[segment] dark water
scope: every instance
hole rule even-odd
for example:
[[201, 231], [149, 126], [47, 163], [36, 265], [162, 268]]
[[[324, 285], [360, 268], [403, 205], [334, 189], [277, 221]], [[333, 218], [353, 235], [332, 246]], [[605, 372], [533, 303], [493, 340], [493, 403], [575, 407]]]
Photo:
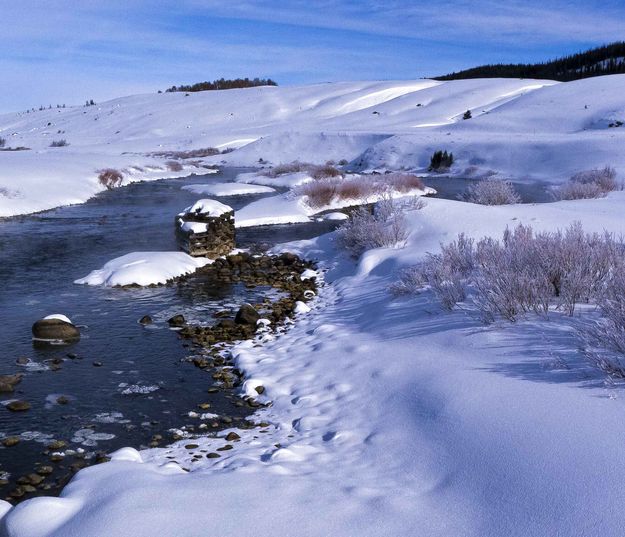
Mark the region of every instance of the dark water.
[[[213, 313], [261, 298], [269, 290], [199, 281], [190, 293], [188, 285], [126, 290], [76, 285], [72, 282], [114, 258], [132, 251], [175, 251], [174, 216], [201, 196], [180, 189], [182, 185], [229, 180], [241, 170], [227, 170], [218, 174], [137, 184], [107, 192], [84, 204], [0, 222], [0, 374], [23, 372], [25, 376], [14, 394], [0, 393], [0, 402], [15, 398], [27, 400], [33, 407], [27, 412], [13, 413], [0, 405], [0, 439], [14, 435], [22, 439], [16, 447], [0, 448], [0, 472], [10, 472], [13, 477], [33, 471], [36, 462], [42, 460], [42, 451], [51, 438], [67, 441], [70, 448], [107, 452], [124, 445], [145, 446], [153, 435], [189, 423], [201, 423], [188, 417], [188, 411], [196, 411], [198, 403], [211, 403], [209, 412], [241, 418], [246, 412], [233, 404], [236, 397], [224, 392], [206, 393], [214, 383], [210, 375], [184, 360], [192, 351], [165, 322], [176, 312], [204, 325], [214, 322]], [[34, 321], [52, 313], [63, 313], [81, 327], [82, 339], [74, 345], [41, 349], [33, 347], [30, 328]], [[331, 222], [289, 226], [270, 226], [240, 231], [237, 236], [238, 247], [260, 242], [270, 244], [314, 236], [330, 230]], [[263, 196], [221, 198], [235, 209]], [[147, 314], [155, 319], [154, 325], [142, 327], [136, 320]], [[26, 367], [15, 365], [17, 357], [28, 357], [33, 363]], [[58, 371], [48, 368], [54, 359], [61, 359]], [[67, 404], [56, 404], [59, 394], [70, 400]], [[8, 491], [0, 487], [0, 498]]]
[[[439, 198], [457, 200], [466, 193], [469, 186], [478, 180], [470, 178], [444, 177], [437, 177], [431, 176], [423, 179], [425, 184], [436, 189], [437, 193], [434, 197]], [[555, 201], [550, 191], [550, 184], [540, 182], [526, 183], [513, 183], [514, 188], [521, 198], [521, 203], [545, 203]]]

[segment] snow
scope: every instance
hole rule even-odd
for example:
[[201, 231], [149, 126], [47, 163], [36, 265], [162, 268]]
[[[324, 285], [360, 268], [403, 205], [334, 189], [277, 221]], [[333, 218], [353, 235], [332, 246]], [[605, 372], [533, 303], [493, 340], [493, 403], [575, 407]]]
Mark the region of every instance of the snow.
[[69, 324], [72, 324], [71, 320], [66, 316], [62, 314], [52, 314], [42, 318], [45, 320], [59, 320]]
[[[291, 192], [260, 199], [250, 203], [235, 212], [235, 227], [242, 228], [255, 226], [310, 222], [317, 213], [367, 203], [373, 203], [381, 200], [385, 194], [372, 195], [362, 199], [335, 199], [328, 205], [313, 208], [307, 204], [306, 196], [298, 196]], [[437, 193], [433, 188], [427, 187], [423, 189], [415, 189], [401, 193], [395, 192], [392, 196], [397, 199], [404, 197], [422, 196]], [[329, 219], [344, 219], [335, 212], [331, 212]]]
[[183, 186], [182, 189], [187, 190], [193, 193], [203, 195], [211, 195], [221, 197], [272, 193], [276, 190], [267, 186], [238, 184], [236, 183], [211, 183], [209, 184], [199, 184]]
[[[231, 351], [236, 367], [246, 374], [241, 393], [268, 404], [254, 413], [258, 428], [235, 431], [242, 437], [223, 452], [227, 431], [192, 439], [200, 447], [187, 450], [188, 438], [163, 448], [118, 451], [109, 462], [80, 470], [58, 498], [33, 498], [13, 508], [0, 520], [0, 536], [20, 537], [198, 535], [296, 534], [300, 537], [409, 535], [481, 537], [614, 536], [625, 534], [625, 524], [619, 515], [625, 498], [625, 433], [623, 384], [609, 381], [582, 358], [571, 322], [554, 313], [547, 321], [531, 314], [515, 323], [498, 322], [486, 327], [467, 310], [443, 311], [426, 291], [411, 297], [394, 297], [388, 289], [400, 269], [416, 263], [461, 232], [470, 237], [501, 236], [505, 229], [523, 223], [537, 230], [555, 230], [580, 220], [586, 230], [625, 235], [625, 191], [599, 199], [505, 206], [488, 206], [429, 198], [423, 208], [406, 215], [410, 231], [404, 248], [368, 250], [355, 262], [337, 250], [334, 233], [277, 247], [319, 261], [320, 269], [303, 274], [325, 281], [312, 301], [298, 304], [295, 319], [277, 333], [263, 330], [255, 340], [238, 343]], [[122, 153], [100, 126], [119, 126], [124, 116], [123, 140], [132, 139], [134, 150], [153, 148], [155, 144], [237, 146], [237, 151], [213, 157], [211, 161], [250, 166], [260, 158], [273, 163], [346, 158], [362, 169], [424, 169], [434, 149], [453, 149], [459, 175], [466, 166], [520, 180], [564, 180], [575, 171], [608, 164], [625, 172], [624, 129], [607, 128], [607, 120], [625, 116], [624, 75], [561, 83], [526, 80], [496, 80], [351, 83], [215, 92], [187, 97], [171, 94], [129, 97], [101, 105], [99, 126], [81, 126], [85, 144]], [[159, 283], [207, 262], [177, 252], [129, 253], [77, 282], [111, 285]], [[237, 226], [306, 221], [314, 214], [303, 198], [283, 193], [256, 201], [236, 212]], [[32, 118], [0, 116], [0, 130], [16, 130], [16, 139], [35, 143], [41, 135]], [[238, 177], [237, 185], [270, 181], [260, 172]], [[71, 111], [61, 113], [67, 128], [81, 124]], [[201, 200], [199, 209], [219, 212], [219, 207]], [[283, 188], [306, 178], [287, 177]], [[461, 120], [464, 110], [472, 109], [473, 120]], [[222, 456], [209, 459], [203, 455], [214, 451]]]
[[200, 199], [191, 206], [187, 207], [179, 216], [183, 216], [186, 214], [194, 214], [211, 217], [218, 217], [233, 211], [232, 208], [218, 201], [210, 199]]
[[206, 223], [196, 222], [192, 222], [184, 221], [183, 219], [179, 219], [180, 222], [182, 222], [181, 229], [186, 232], [195, 233], [204, 233], [208, 231], [208, 226]]
[[261, 172], [250, 172], [239, 174], [236, 179], [238, 182], [269, 186], [279, 188], [292, 188], [314, 180], [307, 172], [298, 172], [283, 174], [276, 177], [272, 177], [265, 175]]
[[102, 268], [91, 272], [85, 277], [77, 280], [73, 283], [79, 284], [111, 286], [119, 286], [134, 285], [145, 286], [159, 284], [164, 284], [173, 279], [193, 272], [197, 269], [209, 263], [209, 259], [192, 257], [182, 252], [133, 252], [107, 262]]
[[[454, 128], [464, 122], [458, 118], [469, 108], [482, 118], [488, 111], [492, 118], [503, 105], [546, 90], [555, 83], [551, 81], [487, 79], [483, 80], [440, 82], [427, 80], [371, 82], [344, 82], [286, 87], [267, 87], [191, 93], [188, 97], [181, 93], [146, 94], [123, 97], [88, 107], [80, 106], [0, 115], [0, 135], [7, 140], [7, 147], [29, 147], [28, 151], [0, 151], [0, 216], [22, 214], [85, 201], [106, 188], [98, 182], [98, 170], [113, 168], [124, 173], [123, 185], [135, 181], [184, 176], [193, 173], [212, 173], [202, 165], [258, 166], [260, 162], [277, 164], [299, 160], [322, 164], [329, 160], [355, 161], [391, 138], [418, 133], [415, 155], [421, 162], [432, 148], [433, 138], [440, 137], [436, 128], [422, 125], [448, 125]], [[207, 147], [236, 148], [233, 152], [197, 159], [182, 160], [184, 170], [177, 172], [168, 171], [167, 157], [152, 156], [153, 152], [182, 151]], [[562, 95], [563, 99], [596, 101], [601, 94], [613, 94], [612, 101], [620, 104], [616, 83], [606, 83], [600, 87], [579, 87], [574, 96]], [[552, 101], [545, 101], [539, 110], [547, 117], [559, 114]], [[527, 140], [534, 132], [530, 121], [521, 121], [519, 128]], [[495, 126], [487, 137], [491, 142], [507, 131]], [[51, 140], [65, 138], [70, 145], [51, 149]], [[597, 160], [589, 149], [584, 152], [586, 168]], [[445, 138], [437, 142], [455, 142], [454, 138]], [[392, 160], [393, 152], [390, 146], [386, 155]], [[376, 158], [366, 165], [378, 165]], [[623, 110], [621, 104], [612, 111]]]
[[[574, 336], [563, 323], [530, 317], [518, 322], [485, 326], [464, 311], [443, 312], [425, 292], [412, 298], [394, 298], [387, 289], [398, 269], [420, 259], [462, 231], [473, 237], [500, 236], [506, 227], [522, 223], [549, 230], [580, 220], [587, 230], [625, 233], [625, 191], [600, 199], [534, 205], [486, 206], [429, 198], [425, 207], [408, 215], [412, 231], [405, 249], [372, 249], [355, 264], [336, 251], [332, 234], [281, 247], [321, 261], [327, 283], [290, 330], [238, 344], [233, 351], [237, 367], [247, 374], [242, 393], [255, 396], [258, 385], [265, 389], [259, 400], [272, 404], [256, 412], [256, 420], [271, 423], [264, 430], [238, 430], [242, 438], [218, 458], [192, 463], [193, 454], [212, 451], [226, 443], [224, 436], [196, 438], [197, 450], [185, 449], [186, 439], [166, 448], [138, 452], [126, 448], [109, 462], [80, 471], [58, 499], [38, 498], [22, 503], [2, 519], [4, 535], [34, 536], [101, 535], [102, 528], [114, 535], [284, 534], [296, 526], [298, 535], [401, 535], [419, 527], [419, 534], [437, 536], [459, 535], [480, 537], [570, 535], [581, 536], [622, 535], [625, 527], [620, 517], [605, 514], [618, 512], [624, 500], [625, 454], [622, 449], [624, 401], [620, 385], [612, 385], [580, 359]], [[188, 509], [195, 498], [211, 509]], [[166, 497], [167, 503], [149, 500]]]

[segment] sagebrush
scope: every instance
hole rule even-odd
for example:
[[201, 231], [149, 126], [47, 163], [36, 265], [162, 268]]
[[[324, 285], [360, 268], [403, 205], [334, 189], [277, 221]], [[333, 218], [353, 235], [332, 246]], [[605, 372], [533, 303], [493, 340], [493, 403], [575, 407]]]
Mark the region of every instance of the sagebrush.
[[99, 171], [98, 179], [100, 183], [105, 187], [110, 190], [119, 186], [120, 186], [123, 180], [123, 174], [118, 170], [112, 168], [108, 168]]
[[520, 203], [521, 199], [511, 182], [502, 180], [490, 179], [484, 179], [468, 187], [466, 195], [462, 196], [462, 199], [471, 203], [486, 205], [503, 205]]
[[594, 169], [582, 171], [572, 176], [568, 182], [558, 186], [553, 189], [553, 195], [558, 200], [567, 200], [588, 199], [604, 197], [610, 192], [617, 190], [622, 189], [623, 185], [617, 181], [617, 175], [615, 169], [609, 166], [599, 169]]
[[388, 197], [370, 208], [361, 207], [352, 212], [348, 220], [340, 226], [337, 232], [338, 243], [340, 247], [357, 257], [367, 250], [375, 248], [396, 246], [406, 241], [409, 231], [404, 213], [407, 208], [414, 210], [421, 209], [425, 204], [419, 197], [401, 202]]

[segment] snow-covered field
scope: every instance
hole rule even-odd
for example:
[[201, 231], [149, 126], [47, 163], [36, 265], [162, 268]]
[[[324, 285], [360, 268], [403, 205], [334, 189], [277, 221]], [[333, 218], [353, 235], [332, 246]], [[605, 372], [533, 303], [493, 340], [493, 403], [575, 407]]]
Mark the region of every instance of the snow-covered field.
[[[270, 427], [239, 432], [239, 442], [209, 437], [192, 440], [200, 447], [188, 449], [189, 439], [167, 448], [146, 451], [122, 450], [112, 462], [81, 470], [59, 498], [40, 498], [24, 502], [3, 518], [2, 535], [18, 536], [182, 535], [186, 536], [267, 534], [309, 536], [417, 535], [464, 536], [618, 536], [625, 531], [619, 512], [625, 499], [624, 402], [621, 385], [610, 383], [580, 358], [574, 334], [562, 323], [529, 317], [521, 322], [484, 326], [467, 312], [443, 312], [427, 293], [409, 298], [394, 298], [387, 290], [397, 271], [462, 231], [473, 237], [500, 236], [507, 225], [530, 224], [536, 229], [555, 229], [580, 219], [587, 230], [625, 232], [625, 193], [617, 192], [603, 199], [491, 208], [434, 198], [408, 216], [412, 231], [405, 249], [369, 250], [356, 265], [338, 252], [332, 234], [286, 246], [289, 250], [321, 260], [327, 282], [309, 313], [300, 313], [292, 329], [235, 347], [236, 364], [248, 373], [243, 392], [254, 394], [256, 385], [266, 387], [262, 399], [274, 403], [256, 415]], [[192, 462], [193, 455], [212, 452], [226, 443], [235, 447], [218, 457]]]
[[[29, 147], [30, 151], [0, 152], [0, 216], [32, 212], [65, 204], [83, 201], [105, 188], [97, 182], [98, 170], [112, 168], [125, 171], [124, 182], [203, 172], [189, 163], [183, 171], [168, 172], [164, 157], [145, 156], [151, 152], [205, 148], [237, 149], [231, 152], [196, 160], [205, 163], [256, 167], [260, 161], [276, 164], [296, 160], [320, 163], [345, 159], [358, 169], [425, 169], [433, 152], [438, 149], [453, 150], [456, 160], [453, 173], [477, 175], [492, 170], [508, 178], [560, 181], [580, 170], [608, 164], [625, 171], [625, 157], [620, 149], [625, 139], [625, 128], [609, 128], [609, 123], [625, 118], [625, 74], [560, 84], [550, 81], [503, 79], [485, 79], [444, 82], [427, 80], [386, 82], [345, 82], [292, 87], [264, 87], [239, 90], [153, 94], [125, 97], [87, 107], [58, 108], [0, 115], [0, 137], [5, 138], [7, 147]], [[63, 139], [70, 144], [65, 147], [49, 147], [52, 141]], [[470, 109], [474, 118], [464, 121], [462, 114]]]
[[[425, 207], [406, 215], [410, 233], [404, 248], [371, 249], [354, 262], [338, 249], [335, 233], [280, 247], [318, 261], [326, 284], [288, 328], [236, 345], [232, 355], [247, 379], [241, 392], [272, 404], [257, 411], [256, 420], [270, 425], [237, 432], [241, 440], [225, 441], [225, 435], [187, 439], [168, 447], [139, 452], [125, 447], [107, 463], [81, 470], [58, 498], [34, 498], [9, 511], [0, 521], [0, 534], [14, 537], [268, 535], [327, 536], [454, 536], [481, 537], [622, 536], [625, 524], [619, 515], [625, 500], [625, 431], [623, 386], [583, 360], [575, 332], [557, 314], [545, 320], [529, 315], [515, 323], [499, 322], [485, 326], [469, 310], [443, 311], [429, 292], [396, 298], [387, 290], [401, 268], [416, 263], [462, 232], [471, 237], [500, 237], [505, 228], [527, 223], [537, 230], [555, 230], [581, 220], [585, 230], [625, 234], [625, 192], [617, 191], [599, 199], [489, 207], [456, 201], [428, 199]], [[19, 158], [25, 174], [54, 155], [59, 169], [77, 168], [66, 176], [68, 190], [95, 158], [148, 158], [124, 153], [212, 146], [240, 148], [205, 160], [206, 164], [253, 165], [261, 158], [271, 163], [347, 159], [357, 169], [425, 169], [434, 149], [452, 150], [458, 161], [451, 172], [478, 175], [490, 169], [512, 179], [562, 181], [579, 170], [608, 165], [625, 175], [625, 129], [607, 126], [625, 115], [625, 75], [560, 84], [528, 80], [476, 80], [439, 83], [433, 81], [325, 84], [313, 86], [128, 97], [95, 107], [54, 110], [0, 117], [0, 134], [12, 145], [28, 145], [33, 152], [0, 153], [0, 159]], [[282, 195], [262, 199], [236, 213], [241, 220], [309, 218], [301, 200]], [[256, 182], [271, 187], [291, 187], [310, 180], [301, 173], [279, 177], [280, 184], [255, 175], [240, 175], [235, 187], [217, 187], [234, 194]], [[72, 146], [51, 150], [43, 126], [53, 118]], [[28, 189], [0, 166], [0, 186], [31, 196]], [[94, 184], [91, 192], [75, 190], [76, 202], [98, 190]], [[121, 258], [108, 269], [135, 265]], [[93, 282], [103, 283], [110, 271], [104, 271]], [[0, 198], [6, 212], [16, 205]], [[474, 118], [461, 120], [468, 108]], [[50, 184], [63, 186], [58, 175]]]

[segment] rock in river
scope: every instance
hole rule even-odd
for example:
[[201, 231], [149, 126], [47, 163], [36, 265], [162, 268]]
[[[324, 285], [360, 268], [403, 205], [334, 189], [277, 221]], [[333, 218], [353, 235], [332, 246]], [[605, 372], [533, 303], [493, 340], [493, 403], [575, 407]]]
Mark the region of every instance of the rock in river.
[[33, 338], [37, 340], [50, 341], [60, 341], [69, 342], [78, 340], [80, 337], [80, 333], [78, 329], [65, 315], [55, 314], [46, 317], [35, 322], [32, 328]]
[[237, 313], [235, 319], [235, 323], [256, 326], [257, 322], [260, 318], [259, 314], [253, 306], [249, 304], [243, 304]]
[[14, 400], [16, 401], [12, 401], [6, 405], [6, 408], [11, 411], [16, 412], [29, 410], [31, 407], [30, 403], [26, 401], [20, 400]]

